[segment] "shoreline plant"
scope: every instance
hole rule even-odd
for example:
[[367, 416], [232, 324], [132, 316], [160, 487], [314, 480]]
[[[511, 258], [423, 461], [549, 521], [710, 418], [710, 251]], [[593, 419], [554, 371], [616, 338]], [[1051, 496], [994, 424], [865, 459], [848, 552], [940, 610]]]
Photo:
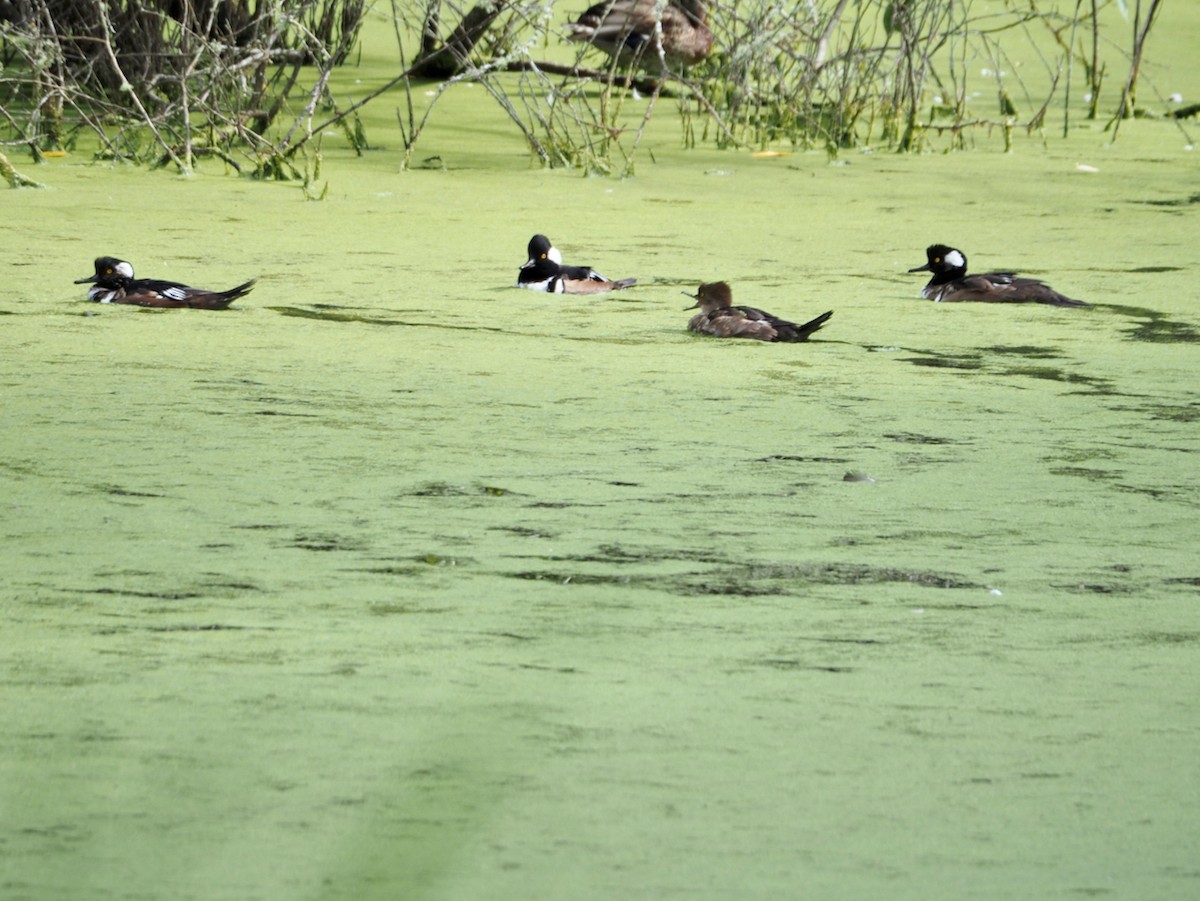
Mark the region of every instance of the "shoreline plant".
[[[1120, 63], [1126, 73], [1106, 127], [1115, 141], [1123, 120], [1146, 113], [1136, 102], [1148, 38], [1163, 4], [1158, 0], [1078, 0], [1068, 12], [1044, 0], [711, 0], [707, 15], [716, 41], [710, 57], [683, 71], [660, 60], [644, 70], [624, 67], [590, 47], [562, 41], [567, 6], [548, 0], [254, 0], [3, 0], [0, 4], [0, 151], [23, 146], [36, 163], [45, 153], [73, 149], [84, 135], [98, 146], [97, 158], [172, 167], [189, 174], [200, 159], [215, 158], [241, 174], [302, 181], [307, 193], [319, 175], [321, 133], [337, 127], [359, 154], [368, 146], [358, 111], [402, 88], [402, 106], [395, 111], [408, 165], [438, 102], [452, 86], [468, 80], [487, 90], [541, 165], [623, 175], [633, 172], [645, 127], [668, 98], [676, 104], [684, 146], [824, 148], [830, 156], [864, 146], [911, 153], [936, 146], [966, 147], [976, 134], [1002, 133], [1007, 149], [1021, 131], [1044, 139], [1060, 104], [1063, 136], [1068, 135], [1080, 80], [1085, 86], [1082, 115], [1097, 122], [1105, 112], [1100, 95]], [[352, 62], [363, 19], [371, 13], [389, 18], [398, 48], [398, 75], [364, 97], [349, 103], [332, 88], [338, 67]], [[30, 182], [4, 157], [4, 174], [13, 186]], [[1122, 24], [1130, 29], [1129, 41], [1110, 35]]]

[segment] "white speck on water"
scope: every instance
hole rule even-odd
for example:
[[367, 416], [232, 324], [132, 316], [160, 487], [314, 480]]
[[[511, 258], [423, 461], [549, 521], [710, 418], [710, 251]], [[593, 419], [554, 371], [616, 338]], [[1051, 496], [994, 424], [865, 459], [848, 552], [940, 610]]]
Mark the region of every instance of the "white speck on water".
[[1179, 93], [1173, 93], [1167, 98], [1170, 102], [1178, 104], [1183, 102], [1183, 95]]
[[989, 589], [988, 594], [997, 597], [1003, 596], [1003, 592], [999, 589], [994, 587]]

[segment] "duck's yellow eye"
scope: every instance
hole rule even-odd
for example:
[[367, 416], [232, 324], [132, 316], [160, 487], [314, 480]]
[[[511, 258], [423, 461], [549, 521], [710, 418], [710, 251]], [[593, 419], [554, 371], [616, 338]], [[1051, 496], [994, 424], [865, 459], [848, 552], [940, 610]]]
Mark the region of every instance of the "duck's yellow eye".
[[112, 274], [113, 270], [112, 268], [106, 268], [105, 273], [106, 275], [111, 274]]
[[933, 262], [935, 263], [939, 263], [942, 261], [940, 257], [935, 257]]

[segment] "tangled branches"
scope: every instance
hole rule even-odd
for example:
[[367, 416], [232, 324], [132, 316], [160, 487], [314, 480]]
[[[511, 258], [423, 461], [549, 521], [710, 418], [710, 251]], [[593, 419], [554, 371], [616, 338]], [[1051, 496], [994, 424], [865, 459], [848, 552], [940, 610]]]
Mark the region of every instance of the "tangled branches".
[[[376, 15], [391, 15], [400, 59], [398, 74], [357, 101], [339, 103], [330, 87], [331, 76], [353, 47], [370, 0], [0, 0], [0, 146], [26, 146], [32, 155], [70, 148], [83, 132], [105, 157], [168, 165], [186, 173], [205, 155], [257, 176], [304, 179], [306, 189], [314, 173], [309, 147], [326, 128], [340, 127], [357, 151], [365, 146], [358, 110], [399, 87], [405, 96], [397, 115], [407, 163], [439, 97], [459, 82], [472, 81], [488, 91], [541, 164], [629, 174], [648, 121], [664, 96], [676, 97], [685, 146], [710, 141], [720, 147], [823, 147], [833, 156], [844, 148], [880, 144], [901, 151], [921, 149], [942, 135], [962, 146], [972, 133], [1001, 132], [1008, 147], [1016, 130], [1044, 134], [1052, 103], [1062, 103], [1064, 135], [1072, 105], [1072, 72], [1080, 68], [1087, 82], [1088, 118], [1097, 119], [1106, 62], [1100, 50], [1119, 52], [1130, 64], [1111, 132], [1132, 114], [1141, 53], [1162, 0], [1137, 5], [1132, 49], [1101, 38], [1101, 17], [1115, 21], [1109, 0], [1077, 0], [1070, 15], [1037, 0], [981, 5], [965, 0], [605, 0], [572, 25], [565, 22], [588, 3], [548, 0], [375, 0]], [[648, 50], [632, 51], [625, 31], [615, 46], [579, 41], [614, 6], [624, 21], [641, 21]], [[705, 39], [690, 47], [668, 46], [668, 39], [700, 31]], [[22, 177], [8, 164], [4, 178]]]
[[[106, 157], [174, 165], [180, 172], [191, 172], [197, 156], [218, 156], [240, 171], [247, 159], [258, 174], [272, 174], [290, 166], [290, 158], [312, 135], [310, 128], [314, 108], [326, 97], [328, 77], [351, 49], [364, 14], [363, 0], [125, 0], [1, 0], [0, 13], [0, 124], [8, 145], [25, 145], [34, 154], [72, 147], [80, 128], [94, 133]], [[278, 127], [296, 90], [302, 91], [302, 107], [286, 128], [284, 141], [270, 141], [268, 131]], [[298, 88], [302, 68], [312, 66], [317, 74]]]

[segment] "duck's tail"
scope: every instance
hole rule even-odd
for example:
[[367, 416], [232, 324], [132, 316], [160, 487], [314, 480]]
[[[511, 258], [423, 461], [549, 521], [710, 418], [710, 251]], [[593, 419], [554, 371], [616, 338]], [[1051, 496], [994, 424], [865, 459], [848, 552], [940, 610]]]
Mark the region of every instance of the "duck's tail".
[[1049, 299], [1043, 302], [1053, 305], [1064, 307], [1088, 307], [1092, 304], [1081, 300], [1071, 298], [1057, 293], [1055, 299]]
[[804, 341], [821, 328], [833, 316], [833, 311], [828, 311], [823, 314], [802, 325], [789, 324], [787, 328], [776, 327], [778, 334], [777, 341], [795, 342]]
[[234, 301], [248, 294], [255, 285], [257, 280], [252, 279], [224, 292], [215, 293], [214, 297], [219, 299], [218, 303], [213, 307], [222, 309], [227, 307]]

